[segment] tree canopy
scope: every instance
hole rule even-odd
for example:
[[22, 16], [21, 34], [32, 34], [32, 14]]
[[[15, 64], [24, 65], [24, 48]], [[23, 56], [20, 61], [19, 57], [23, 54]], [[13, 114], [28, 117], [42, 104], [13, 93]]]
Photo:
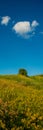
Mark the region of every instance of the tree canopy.
[[20, 69], [19, 70], [19, 74], [26, 76], [27, 76], [27, 70], [22, 68]]

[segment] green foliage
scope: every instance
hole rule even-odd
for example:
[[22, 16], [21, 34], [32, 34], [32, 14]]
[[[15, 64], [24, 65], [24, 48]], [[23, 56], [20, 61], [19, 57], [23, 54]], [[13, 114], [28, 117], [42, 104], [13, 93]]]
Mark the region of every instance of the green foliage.
[[19, 74], [26, 76], [27, 76], [27, 70], [21, 68], [20, 70], [19, 68]]

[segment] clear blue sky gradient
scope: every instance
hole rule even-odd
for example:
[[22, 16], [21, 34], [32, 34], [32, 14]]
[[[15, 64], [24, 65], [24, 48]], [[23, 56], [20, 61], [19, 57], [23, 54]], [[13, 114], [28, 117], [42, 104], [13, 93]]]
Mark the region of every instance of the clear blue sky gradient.
[[[1, 21], [1, 17], [6, 16], [10, 16], [11, 18], [11, 20], [7, 27], [3, 26], [1, 26], [1, 22], [0, 23], [0, 74], [11, 74], [18, 73], [19, 68], [23, 68], [27, 69], [29, 75], [43, 74], [43, 34], [39, 33], [42, 32], [43, 32], [43, 0], [10, 0], [12, 1], [8, 0], [0, 0], [0, 21]], [[21, 21], [28, 21], [32, 22], [33, 20], [37, 20], [39, 22], [39, 26], [36, 33], [34, 37], [27, 39], [25, 39], [19, 36], [19, 38], [12, 30], [13, 23], [12, 22], [14, 19], [15, 23]]]

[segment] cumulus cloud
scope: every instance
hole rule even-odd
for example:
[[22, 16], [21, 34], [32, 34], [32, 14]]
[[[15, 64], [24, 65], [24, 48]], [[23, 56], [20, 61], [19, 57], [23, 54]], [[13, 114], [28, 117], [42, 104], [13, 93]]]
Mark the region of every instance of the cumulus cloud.
[[31, 25], [31, 26], [35, 28], [36, 27], [40, 24], [35, 20], [34, 20]]
[[[36, 27], [39, 26], [39, 23], [35, 20], [30, 23], [30, 21], [23, 21], [17, 22], [15, 25], [15, 21], [12, 21], [12, 25], [13, 23], [12, 27], [13, 25], [12, 30], [16, 32], [16, 34], [17, 34], [27, 39], [35, 35], [36, 33]], [[1, 23], [1, 25], [3, 25], [7, 26], [9, 22], [9, 21], [12, 19], [8, 16], [1, 17], [0, 15]], [[43, 35], [43, 32], [41, 32], [42, 33]]]
[[13, 30], [17, 31], [15, 32], [20, 34], [22, 34], [20, 35], [27, 33], [31, 31], [30, 22], [20, 22], [16, 23], [13, 27]]
[[8, 25], [9, 22], [11, 18], [8, 16], [4, 16], [3, 18], [2, 16], [1, 25], [6, 25], [4, 26]]
[[35, 19], [32, 23], [32, 24], [28, 21], [18, 22], [14, 25], [12, 29], [18, 34], [24, 37], [24, 38], [28, 38], [34, 34], [35, 36], [35, 32], [34, 31], [39, 24]]

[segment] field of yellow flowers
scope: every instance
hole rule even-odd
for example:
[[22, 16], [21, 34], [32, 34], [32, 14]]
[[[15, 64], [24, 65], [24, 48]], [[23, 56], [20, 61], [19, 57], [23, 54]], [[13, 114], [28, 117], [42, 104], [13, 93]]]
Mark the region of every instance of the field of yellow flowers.
[[11, 75], [7, 76], [8, 75], [4, 76], [0, 76], [0, 130], [43, 130], [43, 75], [41, 76], [26, 77], [19, 75]]

